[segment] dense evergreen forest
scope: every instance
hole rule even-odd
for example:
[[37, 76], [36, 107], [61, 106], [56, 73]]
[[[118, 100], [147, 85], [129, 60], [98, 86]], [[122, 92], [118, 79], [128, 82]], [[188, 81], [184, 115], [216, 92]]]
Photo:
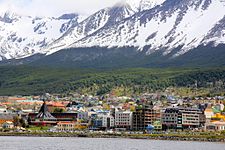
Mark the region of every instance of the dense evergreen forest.
[[118, 69], [108, 70], [75, 69], [66, 69], [37, 67], [17, 66], [12, 67], [0, 67], [0, 95], [38, 95], [45, 92], [52, 93], [60, 93], [65, 94], [78, 92], [84, 94], [100, 95], [120, 91], [120, 94], [124, 95], [129, 94], [138, 94], [146, 92], [164, 91], [167, 87], [173, 87], [177, 88], [181, 87], [198, 88], [210, 88], [222, 91], [224, 90], [225, 74], [225, 68], [186, 68], [149, 69], [147, 68]]

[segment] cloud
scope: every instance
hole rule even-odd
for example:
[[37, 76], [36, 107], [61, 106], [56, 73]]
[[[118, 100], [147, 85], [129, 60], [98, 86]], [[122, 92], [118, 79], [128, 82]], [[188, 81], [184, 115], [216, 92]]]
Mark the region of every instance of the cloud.
[[13, 11], [17, 13], [34, 16], [58, 16], [64, 13], [69, 13], [76, 12], [82, 14], [88, 15], [93, 13], [99, 10], [100, 9], [114, 5], [116, 3], [122, 0], [0, 0], [0, 10], [2, 11], [6, 11], [8, 10]]

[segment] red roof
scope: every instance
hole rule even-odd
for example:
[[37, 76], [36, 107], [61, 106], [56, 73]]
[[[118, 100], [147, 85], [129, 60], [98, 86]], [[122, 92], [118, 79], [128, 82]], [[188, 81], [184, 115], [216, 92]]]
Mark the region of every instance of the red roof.
[[12, 100], [16, 101], [20, 100], [23, 101], [21, 100], [26, 100], [28, 99], [24, 97], [18, 98], [20, 97], [9, 97], [8, 100]]
[[13, 103], [10, 102], [5, 102], [0, 104], [4, 105], [9, 105]]
[[23, 102], [19, 104], [26, 105], [33, 105], [35, 103], [31, 102]]
[[48, 102], [47, 104], [48, 106], [59, 107], [64, 107], [66, 106], [59, 102]]

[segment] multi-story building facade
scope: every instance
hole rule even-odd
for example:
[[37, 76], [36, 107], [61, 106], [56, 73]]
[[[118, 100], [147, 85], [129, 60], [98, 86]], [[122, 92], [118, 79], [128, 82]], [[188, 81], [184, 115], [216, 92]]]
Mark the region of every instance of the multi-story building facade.
[[133, 122], [132, 129], [136, 131], [140, 131], [147, 130], [145, 129], [149, 126], [147, 125], [152, 125], [155, 123], [153, 122], [160, 121], [161, 123], [161, 114], [159, 109], [154, 109], [153, 105], [147, 105], [149, 106], [144, 106], [141, 108], [137, 108], [135, 112], [133, 112]]
[[205, 121], [205, 116], [203, 112], [199, 109], [191, 108], [181, 108], [178, 107], [174, 108], [166, 108], [162, 114], [162, 121], [163, 129], [186, 129], [202, 127], [204, 125]]
[[[180, 126], [181, 128], [182, 124], [182, 120], [181, 117], [179, 113], [179, 109], [175, 108], [169, 108], [165, 109], [162, 113], [162, 125], [165, 130], [165, 128], [167, 129], [176, 128]], [[178, 116], [179, 114], [179, 118], [178, 120]]]
[[115, 121], [113, 116], [109, 115], [103, 115], [102, 118], [102, 127], [105, 128], [110, 129], [115, 127]]
[[120, 128], [127, 129], [127, 130], [131, 129], [132, 125], [132, 112], [128, 111], [122, 111], [119, 110], [115, 111], [115, 126], [116, 128]]

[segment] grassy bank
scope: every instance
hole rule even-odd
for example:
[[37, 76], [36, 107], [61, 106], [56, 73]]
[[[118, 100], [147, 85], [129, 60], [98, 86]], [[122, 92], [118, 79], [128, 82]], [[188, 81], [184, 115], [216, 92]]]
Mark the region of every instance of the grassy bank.
[[106, 133], [102, 134], [98, 133], [73, 133], [59, 132], [55, 133], [51, 132], [24, 132], [20, 133], [16, 132], [0, 132], [0, 136], [23, 136], [42, 137], [78, 137], [97, 138], [120, 138], [139, 139], [143, 139], [162, 140], [166, 140], [185, 141], [196, 141], [215, 142], [225, 142], [225, 136], [223, 135], [209, 135], [205, 134], [201, 135], [196, 135], [178, 134], [124, 134]]

